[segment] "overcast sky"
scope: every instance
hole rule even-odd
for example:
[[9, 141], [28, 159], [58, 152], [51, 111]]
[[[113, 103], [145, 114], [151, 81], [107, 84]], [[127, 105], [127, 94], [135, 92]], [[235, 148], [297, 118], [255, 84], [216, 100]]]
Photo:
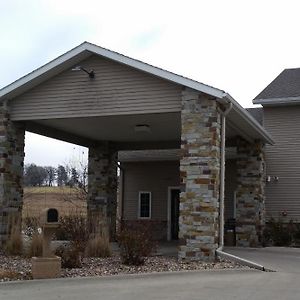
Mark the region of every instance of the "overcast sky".
[[[179, 1], [173, 0], [129, 1], [112, 1], [91, 0], [87, 1], [65, 0], [0, 0], [0, 88], [71, 49], [84, 41], [88, 41], [213, 86], [227, 91], [244, 107], [252, 106], [251, 100], [285, 68], [300, 67], [300, 41], [299, 37], [300, 21], [299, 15], [300, 7], [299, 1], [237, 0], [215, 0]], [[86, 150], [76, 148], [72, 145], [47, 139], [31, 134], [26, 134], [26, 163], [33, 162], [43, 165], [55, 165], [66, 162], [73, 156]]]

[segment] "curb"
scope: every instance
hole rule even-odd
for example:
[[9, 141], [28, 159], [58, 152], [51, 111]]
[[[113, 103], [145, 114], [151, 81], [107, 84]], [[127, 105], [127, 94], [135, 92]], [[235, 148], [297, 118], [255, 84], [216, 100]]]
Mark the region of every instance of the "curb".
[[240, 263], [242, 265], [248, 266], [248, 267], [252, 268], [265, 272], [277, 272], [274, 270], [268, 269], [261, 265], [251, 261], [234, 255], [224, 252], [220, 250], [216, 250], [216, 254], [218, 257], [233, 261]]
[[70, 282], [80, 280], [111, 280], [109, 279], [121, 280], [131, 278], [139, 278], [163, 276], [167, 275], [176, 276], [187, 274], [208, 273], [212, 273], [220, 271], [225, 273], [228, 272], [232, 272], [236, 271], [239, 272], [252, 271], [247, 269], [239, 268], [229, 268], [219, 269], [201, 269], [191, 270], [169, 271], [156, 272], [134, 273], [121, 274], [111, 275], [103, 275], [89, 276], [79, 277], [81, 276], [73, 277], [65, 277], [46, 279], [40, 279], [20, 280], [0, 282], [0, 287], [5, 284], [9, 285], [18, 284], [22, 285], [23, 284], [31, 283], [36, 284], [46, 282], [50, 282], [61, 281]]

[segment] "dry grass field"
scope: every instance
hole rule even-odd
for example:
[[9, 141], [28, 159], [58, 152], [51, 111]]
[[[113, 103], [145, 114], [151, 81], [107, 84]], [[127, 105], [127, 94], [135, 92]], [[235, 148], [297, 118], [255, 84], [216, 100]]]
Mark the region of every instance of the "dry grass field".
[[68, 215], [78, 213], [82, 214], [86, 214], [87, 207], [86, 202], [84, 198], [78, 190], [67, 187], [28, 187], [24, 189], [24, 201], [22, 214], [23, 218], [30, 217], [39, 217], [44, 210], [48, 208], [56, 208], [59, 212], [60, 216]]

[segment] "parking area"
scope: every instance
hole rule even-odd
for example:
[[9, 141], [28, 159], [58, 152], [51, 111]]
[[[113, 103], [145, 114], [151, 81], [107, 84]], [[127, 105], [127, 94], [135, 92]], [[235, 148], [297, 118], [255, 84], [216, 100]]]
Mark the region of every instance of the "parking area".
[[200, 271], [156, 273], [139, 275], [130, 275], [103, 277], [44, 280], [38, 280], [6, 283], [0, 284], [0, 299], [15, 300], [34, 300], [45, 299], [50, 300], [65, 299], [80, 300], [84, 299], [95, 300], [106, 300], [121, 299], [125, 300], [152, 299], [181, 300], [185, 299], [194, 300], [209, 299], [214, 300], [221, 299], [225, 300], [238, 299], [256, 299], [263, 300], [267, 299], [278, 300], [286, 299], [293, 300], [298, 300], [300, 292], [299, 275], [300, 260], [300, 249], [290, 248], [279, 248], [272, 247], [268, 248], [226, 248], [225, 251], [263, 265], [267, 268], [275, 270], [278, 272], [264, 272], [252, 269]]
[[291, 273], [300, 273], [300, 248], [277, 247], [255, 248], [251, 248], [227, 247], [223, 250], [226, 252], [248, 260], [252, 261], [261, 265], [268, 269], [280, 272]]

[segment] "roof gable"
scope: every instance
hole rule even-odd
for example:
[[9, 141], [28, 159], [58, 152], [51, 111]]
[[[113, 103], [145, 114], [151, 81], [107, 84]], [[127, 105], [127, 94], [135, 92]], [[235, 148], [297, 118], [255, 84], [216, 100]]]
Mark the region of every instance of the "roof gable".
[[219, 89], [210, 86], [176, 74], [137, 60], [128, 57], [113, 51], [101, 47], [87, 42], [85, 42], [39, 68], [21, 78], [0, 90], [0, 99], [8, 99], [16, 96], [52, 77], [64, 70], [70, 67], [93, 54], [102, 56], [109, 59], [159, 77], [167, 80], [199, 91], [218, 98], [223, 98], [226, 93]]
[[87, 42], [85, 42], [69, 51], [50, 62], [28, 74], [0, 90], [0, 101], [9, 100], [27, 91], [67, 69], [75, 65], [84, 59], [94, 54], [104, 57], [153, 75], [177, 84], [187, 87], [214, 97], [221, 103], [225, 105], [232, 102], [232, 109], [228, 116], [229, 119], [232, 118], [239, 123], [239, 126], [243, 126], [252, 132], [255, 138], [260, 138], [264, 141], [272, 144], [274, 142], [271, 137], [259, 123], [236, 101], [227, 93], [221, 90], [173, 73], [153, 66], [145, 63]]

